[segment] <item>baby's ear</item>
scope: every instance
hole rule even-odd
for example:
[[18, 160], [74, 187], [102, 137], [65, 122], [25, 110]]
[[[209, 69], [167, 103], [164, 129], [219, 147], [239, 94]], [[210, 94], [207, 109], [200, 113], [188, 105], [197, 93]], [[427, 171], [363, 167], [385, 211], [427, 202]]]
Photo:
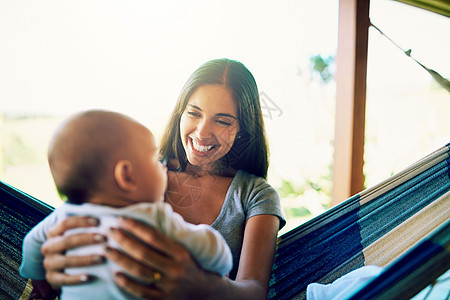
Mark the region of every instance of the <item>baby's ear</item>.
[[114, 177], [116, 182], [120, 189], [124, 190], [125, 191], [133, 191], [137, 189], [137, 183], [134, 177], [133, 169], [132, 164], [130, 161], [126, 160], [121, 160], [116, 163], [114, 171]]

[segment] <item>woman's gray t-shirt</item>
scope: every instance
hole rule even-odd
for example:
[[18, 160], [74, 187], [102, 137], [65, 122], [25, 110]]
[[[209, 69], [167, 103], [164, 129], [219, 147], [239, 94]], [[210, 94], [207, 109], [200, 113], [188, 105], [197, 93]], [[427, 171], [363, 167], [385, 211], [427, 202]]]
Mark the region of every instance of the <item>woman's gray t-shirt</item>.
[[233, 179], [228, 189], [222, 208], [218, 217], [211, 225], [215, 229], [221, 233], [227, 242], [231, 249], [233, 257], [233, 269], [229, 277], [234, 280], [237, 273], [243, 240], [245, 225], [247, 220], [253, 216], [265, 214], [274, 215], [280, 219], [280, 229], [286, 224], [282, 211], [279, 196], [276, 190], [266, 182], [263, 178], [255, 176], [244, 171], [239, 170]]

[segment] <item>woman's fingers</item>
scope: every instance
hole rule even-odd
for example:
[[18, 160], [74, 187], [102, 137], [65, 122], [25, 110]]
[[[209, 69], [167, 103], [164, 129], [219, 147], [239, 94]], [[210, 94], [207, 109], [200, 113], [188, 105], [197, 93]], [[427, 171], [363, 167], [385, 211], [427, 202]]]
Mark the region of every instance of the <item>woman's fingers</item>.
[[132, 258], [120, 251], [112, 248], [107, 247], [105, 250], [107, 259], [109, 259], [115, 262], [122, 267], [127, 270], [127, 272], [144, 282], [150, 283], [154, 281], [156, 271], [136, 261]]
[[42, 253], [46, 256], [53, 253], [61, 253], [74, 248], [87, 245], [104, 243], [106, 241], [106, 237], [102, 235], [94, 233], [88, 233], [86, 234], [78, 234], [66, 236], [56, 236], [52, 238], [47, 239], [44, 243], [41, 248]]
[[157, 284], [144, 285], [133, 280], [121, 273], [116, 273], [114, 279], [117, 285], [125, 289], [136, 296], [146, 299], [166, 299], [162, 293], [157, 287]]
[[64, 232], [70, 229], [78, 228], [83, 227], [93, 227], [98, 226], [99, 222], [98, 220], [92, 217], [81, 217], [73, 216], [67, 218], [55, 226], [47, 232], [47, 239], [49, 239], [56, 236], [60, 236], [64, 234]]
[[45, 257], [44, 262], [43, 262], [46, 269], [46, 280], [51, 284], [54, 289], [58, 289], [62, 286], [67, 285], [76, 285], [88, 282], [95, 279], [87, 274], [73, 275], [64, 274], [63, 269], [73, 267], [89, 266], [104, 263], [105, 259], [99, 255], [83, 256], [65, 256], [61, 254], [56, 254], [49, 256]]
[[189, 255], [183, 246], [168, 237], [164, 234], [154, 228], [134, 219], [126, 218], [120, 218], [119, 223], [121, 228], [131, 233], [142, 241], [166, 256], [177, 259], [176, 258], [185, 254]]
[[97, 219], [90, 217], [78, 217], [74, 216], [67, 218], [52, 228], [47, 233], [47, 239], [41, 247], [41, 251], [45, 257], [43, 262], [46, 272], [46, 280], [51, 284], [54, 289], [58, 289], [64, 285], [75, 285], [85, 283], [93, 279], [86, 274], [76, 275], [68, 275], [64, 273], [64, 269], [72, 267], [77, 267], [94, 265], [104, 263], [105, 259], [101, 255], [80, 256], [76, 257], [63, 255], [67, 250], [82, 246], [103, 243], [106, 241], [106, 237], [95, 233], [79, 234], [64, 236], [64, 232], [70, 229], [85, 227], [94, 227], [100, 223]]
[[[110, 237], [117, 241], [121, 245], [123, 252], [127, 254], [136, 261], [141, 263], [143, 267], [148, 266], [154, 270], [166, 273], [172, 273], [172, 268], [177, 268], [181, 265], [176, 262], [190, 260], [190, 255], [184, 247], [153, 228], [138, 221], [127, 219], [120, 223], [123, 229], [112, 229], [110, 232]], [[129, 231], [132, 234], [128, 234], [125, 230]], [[136, 239], [137, 236], [140, 240]]]
[[52, 287], [56, 289], [58, 289], [63, 286], [70, 285], [77, 285], [89, 282], [89, 281], [95, 279], [88, 276], [90, 275], [85, 274], [77, 275], [68, 275], [64, 273], [58, 272], [47, 272], [46, 275], [46, 280], [51, 283]]
[[[112, 238], [120, 244], [122, 248], [121, 250], [113, 249], [107, 249], [106, 254], [107, 258], [117, 263], [127, 271], [127, 276], [119, 272], [115, 280], [118, 285], [131, 293], [141, 297], [155, 299], [194, 299], [198, 297], [185, 292], [192, 291], [192, 287], [196, 286], [197, 282], [205, 282], [205, 273], [198, 266], [189, 253], [182, 245], [168, 237], [152, 227], [131, 219], [124, 219], [120, 221], [120, 229], [111, 228], [108, 238]], [[198, 289], [194, 290], [198, 295]]]
[[110, 237], [119, 243], [122, 248], [121, 252], [111, 249], [107, 249], [107, 258], [112, 260], [126, 269], [131, 274], [138, 277], [144, 277], [151, 271], [157, 271], [161, 273], [168, 271], [169, 267], [173, 262], [170, 258], [159, 251], [152, 248], [153, 245], [144, 243], [131, 236], [127, 233], [120, 229], [112, 229], [110, 232]]
[[101, 264], [105, 262], [105, 258], [99, 255], [79, 256], [68, 256], [60, 254], [57, 254], [45, 257], [43, 263], [45, 268], [48, 272], [55, 271], [61, 271], [67, 268], [76, 267], [90, 266], [92, 265]]

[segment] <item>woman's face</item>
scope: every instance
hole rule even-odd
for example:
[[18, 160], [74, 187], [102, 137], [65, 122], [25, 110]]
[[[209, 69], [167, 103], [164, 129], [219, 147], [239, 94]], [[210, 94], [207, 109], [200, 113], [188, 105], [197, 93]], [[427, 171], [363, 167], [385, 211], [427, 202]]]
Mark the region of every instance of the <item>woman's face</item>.
[[239, 123], [237, 117], [237, 106], [230, 91], [226, 88], [220, 85], [213, 84], [200, 86], [190, 97], [184, 112], [181, 117], [180, 124], [180, 133], [182, 141], [188, 160], [192, 165], [199, 166], [206, 170], [209, 167], [215, 167], [214, 163], [228, 153], [232, 146], [239, 130]]

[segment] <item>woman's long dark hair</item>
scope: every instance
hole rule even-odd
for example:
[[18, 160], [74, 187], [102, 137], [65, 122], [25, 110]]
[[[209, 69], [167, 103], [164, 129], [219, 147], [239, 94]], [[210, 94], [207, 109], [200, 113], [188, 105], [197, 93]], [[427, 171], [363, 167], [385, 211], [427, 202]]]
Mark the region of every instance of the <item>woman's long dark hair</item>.
[[260, 177], [266, 178], [268, 166], [268, 150], [258, 90], [255, 79], [249, 70], [240, 62], [227, 59], [216, 59], [207, 62], [198, 68], [189, 78], [182, 90], [162, 139], [161, 144], [161, 159], [166, 162], [175, 158], [179, 164], [179, 171], [184, 171], [187, 164], [187, 159], [180, 135], [180, 120], [190, 97], [201, 86], [211, 84], [222, 85], [230, 90], [238, 106], [239, 131], [231, 149], [221, 160], [225, 167], [229, 166], [237, 170], [242, 170]]

